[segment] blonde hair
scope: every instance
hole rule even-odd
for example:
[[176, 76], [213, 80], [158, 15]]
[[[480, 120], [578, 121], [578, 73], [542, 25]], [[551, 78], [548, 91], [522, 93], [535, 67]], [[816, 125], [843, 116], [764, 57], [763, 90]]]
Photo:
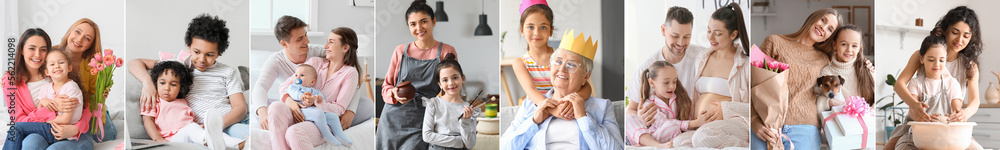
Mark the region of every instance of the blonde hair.
[[[90, 101], [92, 95], [88, 94], [84, 87], [80, 75], [76, 72], [80, 69], [75, 66], [70, 65], [69, 67], [73, 70], [67, 73], [67, 78], [77, 83], [78, 88], [85, 93], [82, 100], [83, 102], [81, 105], [85, 108], [90, 108]], [[51, 61], [47, 59], [49, 55], [61, 55], [68, 61], [70, 61], [70, 53], [64, 50], [57, 49], [53, 49], [49, 51], [46, 57], [46, 62]], [[47, 72], [48, 72], [47, 64], [39, 68]], [[90, 72], [88, 71], [83, 71], [79, 73]], [[85, 63], [80, 65], [86, 65]]]
[[87, 60], [93, 57], [94, 54], [102, 50], [101, 44], [100, 31], [98, 25], [94, 22], [88, 18], [81, 18], [71, 25], [65, 34], [60, 41], [60, 45], [53, 46], [55, 48], [65, 50], [69, 50], [65, 48], [68, 44], [68, 38], [70, 34], [75, 28], [77, 26], [81, 24], [86, 23], [92, 26], [94, 33], [93, 41], [91, 45], [87, 50], [82, 53], [83, 60]]

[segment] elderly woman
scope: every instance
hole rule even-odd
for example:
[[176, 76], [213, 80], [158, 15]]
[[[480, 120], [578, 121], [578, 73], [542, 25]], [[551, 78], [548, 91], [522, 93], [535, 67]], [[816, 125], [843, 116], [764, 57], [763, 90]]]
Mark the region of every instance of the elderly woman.
[[[597, 47], [596, 42], [592, 44], [589, 38], [584, 41], [582, 33], [574, 38], [572, 29], [564, 35], [560, 47], [551, 55], [551, 78], [553, 85], [553, 89], [544, 94], [546, 98], [540, 106], [535, 105], [532, 101], [524, 101], [509, 128], [501, 138], [501, 144], [511, 149], [540, 149], [555, 148], [578, 149], [600, 149], [604, 150], [623, 149], [622, 141], [611, 103], [608, 99], [591, 97], [587, 98], [576, 93], [587, 83], [594, 65], [593, 60]], [[569, 120], [557, 118], [548, 113], [548, 109], [555, 109], [558, 104], [569, 103], [572, 107], [573, 118]]]

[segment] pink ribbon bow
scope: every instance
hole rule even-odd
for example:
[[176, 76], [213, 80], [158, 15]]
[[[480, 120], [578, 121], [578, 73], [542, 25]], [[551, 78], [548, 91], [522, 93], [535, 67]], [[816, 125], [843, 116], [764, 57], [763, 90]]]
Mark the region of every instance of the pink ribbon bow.
[[857, 96], [853, 96], [846, 98], [846, 103], [843, 107], [841, 112], [834, 113], [834, 114], [827, 117], [822, 121], [825, 122], [829, 121], [834, 118], [838, 115], [846, 115], [850, 117], [857, 118], [863, 130], [862, 139], [862, 147], [867, 147], [868, 129], [865, 122], [863, 117], [870, 111], [870, 109], [865, 101], [863, 97]]

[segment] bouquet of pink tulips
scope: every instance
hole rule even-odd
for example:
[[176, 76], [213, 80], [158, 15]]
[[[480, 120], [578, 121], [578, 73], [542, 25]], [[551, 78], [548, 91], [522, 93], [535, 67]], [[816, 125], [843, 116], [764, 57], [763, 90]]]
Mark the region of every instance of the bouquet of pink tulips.
[[[789, 96], [787, 77], [789, 73], [783, 72], [789, 69], [789, 65], [775, 60], [764, 53], [757, 45], [753, 45], [751, 48], [750, 60], [751, 65], [756, 67], [751, 67], [751, 94], [751, 103], [753, 110], [751, 114], [755, 118], [759, 118], [763, 125], [763, 127], [779, 133], [781, 128], [784, 124], [786, 113], [788, 108]], [[768, 149], [784, 149], [782, 144], [768, 143]]]
[[789, 64], [784, 63], [777, 61], [770, 61], [765, 63], [766, 60], [759, 60], [755, 61], [751, 61], [750, 64], [756, 67], [761, 68], [778, 73], [780, 73], [789, 68]]
[[[90, 121], [91, 124], [90, 134], [96, 135], [100, 134], [99, 137], [105, 137], [104, 136], [104, 126], [106, 117], [108, 117], [104, 110], [105, 106], [105, 98], [103, 94], [114, 84], [112, 77], [115, 70], [123, 65], [123, 59], [116, 57], [111, 49], [106, 49], [101, 53], [96, 53], [90, 61], [88, 65], [91, 67], [90, 73], [97, 76], [95, 84], [96, 90], [92, 96], [90, 106], [93, 116]], [[101, 138], [97, 140], [102, 140]]]

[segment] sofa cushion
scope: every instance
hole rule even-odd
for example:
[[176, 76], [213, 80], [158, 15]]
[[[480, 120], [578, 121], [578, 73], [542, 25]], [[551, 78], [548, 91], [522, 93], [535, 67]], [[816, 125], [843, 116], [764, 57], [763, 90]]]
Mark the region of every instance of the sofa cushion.
[[374, 117], [374, 104], [371, 99], [370, 99], [365, 96], [363, 96], [357, 100], [358, 104], [357, 108], [357, 112], [355, 112], [355, 116], [354, 118], [351, 126], [355, 126], [364, 122]]
[[141, 82], [134, 77], [130, 72], [126, 78], [126, 101], [125, 108], [126, 106], [125, 115], [126, 121], [129, 138], [134, 139], [151, 139], [145, 130], [140, 113], [139, 108], [139, 99], [141, 95], [141, 90], [142, 86]]

